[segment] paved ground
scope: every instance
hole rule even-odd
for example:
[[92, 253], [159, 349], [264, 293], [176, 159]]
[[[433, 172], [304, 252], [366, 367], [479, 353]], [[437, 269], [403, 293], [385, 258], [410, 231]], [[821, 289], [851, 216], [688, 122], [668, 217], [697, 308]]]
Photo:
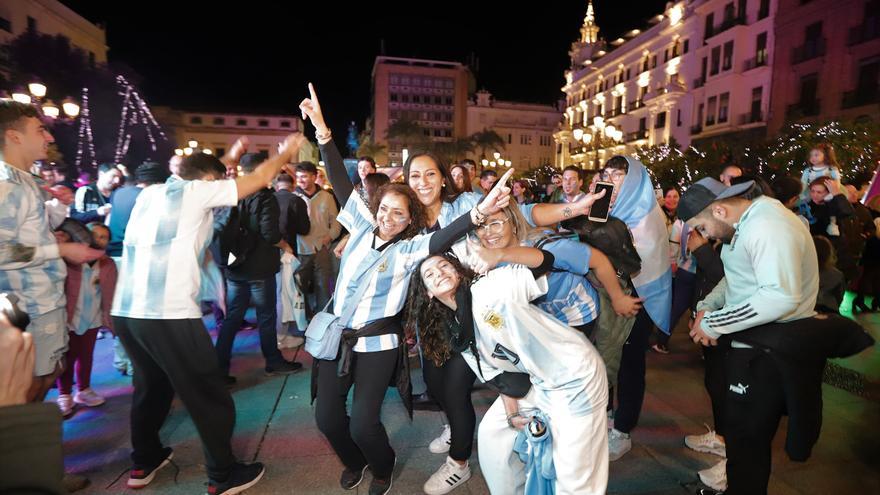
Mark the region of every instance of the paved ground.
[[[308, 395], [308, 371], [287, 377], [264, 378], [256, 332], [241, 332], [237, 338], [232, 371], [240, 379], [233, 391], [238, 413], [233, 448], [240, 459], [267, 463], [267, 476], [249, 494], [321, 494], [346, 493], [337, 486], [341, 465], [316, 428]], [[700, 486], [695, 471], [711, 466], [718, 458], [688, 450], [681, 441], [684, 434], [700, 432], [711, 419], [709, 404], [702, 385], [702, 369], [699, 354], [680, 327], [671, 342], [672, 354], [665, 356], [648, 353], [648, 390], [639, 428], [633, 433], [634, 451], [611, 465], [609, 494], [687, 494]], [[785, 421], [775, 441], [773, 474], [769, 491], [774, 494], [880, 493], [880, 402], [825, 385], [824, 423], [821, 437], [809, 463], [789, 462], [782, 449]], [[132, 381], [112, 370], [111, 340], [99, 340], [92, 387], [107, 397], [107, 403], [99, 408], [79, 410], [64, 426], [67, 469], [90, 477], [93, 485], [82, 493], [129, 493], [124, 484], [129, 464], [128, 419]], [[442, 414], [418, 412], [410, 423], [395, 391], [389, 389], [382, 415], [398, 457], [393, 494], [422, 494], [421, 486], [445, 458], [430, 453], [426, 446], [442, 430]], [[202, 453], [194, 427], [182, 405], [176, 402], [162, 433], [165, 441], [175, 449], [175, 462], [180, 471], [165, 469], [142, 494], [193, 494], [206, 492]], [[874, 349], [840, 363], [865, 375], [877, 377], [878, 352]], [[474, 477], [454, 494], [488, 494], [475, 454], [471, 460]], [[478, 391], [473, 395], [479, 418], [494, 398], [489, 391]], [[880, 315], [858, 316], [877, 337]], [[304, 353], [297, 358], [309, 366], [310, 360]], [[357, 493], [366, 493], [366, 482]], [[54, 390], [47, 400], [55, 399]]]

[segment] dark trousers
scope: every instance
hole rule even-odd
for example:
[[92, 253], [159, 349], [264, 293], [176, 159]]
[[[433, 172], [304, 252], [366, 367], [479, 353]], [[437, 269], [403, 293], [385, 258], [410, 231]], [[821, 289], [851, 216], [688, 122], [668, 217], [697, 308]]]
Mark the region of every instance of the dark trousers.
[[232, 349], [235, 336], [242, 323], [250, 301], [253, 300], [256, 310], [261, 350], [266, 362], [267, 367], [277, 366], [283, 363], [284, 359], [277, 346], [276, 323], [277, 319], [276, 306], [277, 299], [275, 275], [264, 280], [244, 281], [227, 280], [227, 314], [220, 329], [216, 344], [216, 353], [221, 371], [225, 374], [229, 373]]
[[771, 444], [785, 409], [784, 394], [780, 372], [770, 355], [758, 349], [728, 349], [724, 357], [728, 388], [725, 403], [725, 438], [727, 457], [727, 472], [728, 488], [725, 495], [757, 495], [766, 494], [771, 470]]
[[302, 254], [299, 258], [302, 264], [297, 271], [304, 289], [304, 296], [307, 302], [306, 307], [309, 320], [316, 313], [324, 310], [333, 292], [333, 285], [336, 278], [333, 262], [333, 256], [329, 246], [317, 251], [313, 254]]
[[471, 398], [471, 392], [476, 376], [463, 358], [459, 353], [453, 353], [450, 359], [441, 366], [436, 366], [432, 359], [424, 359], [422, 371], [429, 393], [440, 405], [447, 417], [451, 430], [451, 442], [449, 456], [453, 459], [459, 461], [467, 461], [472, 453], [473, 440], [476, 423], [476, 417]]
[[629, 337], [623, 347], [620, 368], [618, 374], [618, 381], [617, 392], [618, 406], [614, 416], [614, 428], [624, 433], [629, 433], [637, 425], [644, 398], [646, 383], [645, 379], [646, 371], [646, 355], [650, 335], [654, 324], [643, 307], [637, 315]]
[[725, 350], [714, 346], [702, 346], [705, 370], [704, 379], [704, 385], [709, 396], [713, 415], [713, 422], [716, 433], [725, 437], [725, 400], [728, 389], [728, 384], [726, 379], [724, 358]]
[[88, 329], [82, 336], [69, 331], [69, 341], [65, 368], [57, 382], [59, 394], [71, 394], [75, 374], [78, 390], [81, 391], [90, 388], [90, 379], [92, 370], [94, 350], [98, 332], [98, 328]]
[[134, 390], [131, 413], [132, 462], [137, 465], [155, 465], [161, 461], [163, 446], [158, 434], [169, 412], [174, 394], [177, 393], [190, 414], [202, 441], [208, 475], [212, 479], [225, 481], [235, 460], [231, 447], [231, 439], [235, 421], [235, 406], [219, 369], [210, 337], [200, 319], [164, 320], [150, 320], [114, 317], [114, 327], [136, 370], [133, 379]]
[[690, 308], [696, 284], [696, 275], [680, 268], [673, 279], [672, 288], [672, 297], [670, 327], [670, 335], [658, 330], [657, 344], [667, 345], [673, 330], [684, 313]]
[[[358, 470], [368, 464], [374, 476], [381, 479], [390, 479], [393, 470], [395, 455], [380, 417], [381, 407], [398, 362], [398, 349], [364, 353], [354, 352], [350, 373], [343, 377], [337, 376], [337, 361], [320, 360], [318, 366], [316, 421], [319, 429], [326, 437], [343, 464], [349, 469]], [[352, 385], [354, 389], [351, 414], [347, 413], [347, 397]]]

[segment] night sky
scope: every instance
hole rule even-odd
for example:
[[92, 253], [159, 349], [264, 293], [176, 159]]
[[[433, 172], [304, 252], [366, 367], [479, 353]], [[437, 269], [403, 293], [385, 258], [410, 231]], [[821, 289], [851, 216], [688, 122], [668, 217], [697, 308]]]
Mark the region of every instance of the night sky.
[[[299, 101], [307, 94], [306, 82], [315, 82], [329, 124], [340, 134], [351, 120], [361, 129], [370, 112], [371, 68], [384, 39], [385, 55], [468, 62], [472, 54], [479, 60], [476, 87], [490, 90], [498, 99], [554, 103], [562, 96], [563, 72], [567, 67], [569, 44], [577, 38], [586, 10], [586, 1], [544, 1], [511, 8], [509, 2], [484, 0], [427, 2], [361, 2], [354, 6], [349, 2], [330, 1], [310, 2], [237, 2], [231, 6], [219, 6], [220, 2], [97, 2], [85, 0], [61, 0], [89, 21], [106, 23], [110, 60], [128, 65], [143, 77], [142, 88], [149, 104], [201, 111], [296, 114]], [[610, 40], [633, 28], [645, 28], [647, 19], [662, 12], [666, 1], [595, 0], [594, 5], [601, 35]]]

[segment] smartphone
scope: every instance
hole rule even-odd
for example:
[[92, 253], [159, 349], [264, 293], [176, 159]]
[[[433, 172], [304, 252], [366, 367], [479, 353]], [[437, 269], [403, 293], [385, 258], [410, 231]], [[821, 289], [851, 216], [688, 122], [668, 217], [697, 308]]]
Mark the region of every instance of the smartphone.
[[597, 222], [606, 222], [610, 212], [610, 206], [612, 194], [614, 190], [614, 184], [609, 182], [597, 182], [595, 188], [595, 193], [599, 193], [601, 191], [605, 190], [605, 195], [599, 199], [591, 206], [588, 218], [589, 220]]

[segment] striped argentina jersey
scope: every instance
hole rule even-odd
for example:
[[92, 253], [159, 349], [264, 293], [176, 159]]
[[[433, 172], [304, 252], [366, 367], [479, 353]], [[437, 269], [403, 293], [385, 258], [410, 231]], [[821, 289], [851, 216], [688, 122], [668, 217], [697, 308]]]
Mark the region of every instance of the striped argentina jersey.
[[[547, 274], [548, 290], [545, 295], [534, 301], [536, 305], [562, 322], [570, 326], [579, 326], [589, 323], [598, 317], [598, 293], [585, 277], [588, 272], [592, 251], [590, 246], [577, 240], [569, 238], [559, 238], [543, 244], [540, 248], [554, 255], [553, 271]], [[524, 245], [533, 246], [535, 242], [527, 241]]]
[[601, 358], [596, 350], [580, 332], [575, 331], [530, 303], [548, 292], [546, 276], [535, 279], [531, 271], [522, 265], [509, 265], [493, 269], [485, 276], [478, 279], [471, 287], [476, 346], [481, 361], [478, 369], [469, 352], [461, 353], [475, 373], [487, 380], [505, 371], [528, 373], [532, 383], [541, 393], [536, 396], [536, 405], [544, 411], [552, 411], [562, 407], [574, 415], [585, 415], [599, 407], [604, 408], [607, 401], [606, 371]]
[[[340, 322], [348, 328], [359, 329], [369, 322], [396, 315], [401, 311], [404, 305], [410, 280], [419, 262], [428, 256], [430, 235], [419, 235], [411, 239], [399, 241], [389, 246], [382, 252], [375, 249], [385, 243], [374, 234], [375, 227], [372, 215], [366, 216], [361, 206], [362, 202], [354, 192], [350, 197], [337, 219], [350, 233], [350, 239], [342, 257], [334, 297], [334, 314], [341, 317], [345, 306], [349, 304], [358, 304], [350, 322]], [[376, 336], [360, 337], [353, 348], [354, 352], [374, 352], [396, 349], [400, 343], [396, 333]], [[368, 284], [360, 301], [351, 300], [361, 284]], [[379, 265], [366, 272], [383, 253], [385, 258]]]
[[101, 291], [99, 283], [100, 277], [100, 263], [95, 263], [93, 267], [87, 263], [82, 265], [82, 269], [80, 287], [77, 302], [73, 314], [70, 318], [70, 330], [74, 331], [77, 335], [84, 335], [88, 330], [101, 327], [103, 323], [101, 311]]
[[[3, 161], [0, 154], [0, 292], [15, 294], [20, 298], [20, 306], [32, 320], [53, 310], [65, 307], [64, 284], [67, 271], [59, 252], [59, 248], [51, 229], [45, 206], [47, 198], [29, 173], [19, 170]], [[15, 245], [30, 248], [25, 260], [15, 253]]]
[[197, 299], [201, 284], [201, 264], [213, 235], [213, 207], [236, 206], [238, 201], [237, 186], [233, 180], [205, 181], [178, 180], [148, 187], [139, 195], [133, 209], [123, 244], [123, 256], [111, 314], [118, 317], [149, 319], [196, 319], [202, 316]]

